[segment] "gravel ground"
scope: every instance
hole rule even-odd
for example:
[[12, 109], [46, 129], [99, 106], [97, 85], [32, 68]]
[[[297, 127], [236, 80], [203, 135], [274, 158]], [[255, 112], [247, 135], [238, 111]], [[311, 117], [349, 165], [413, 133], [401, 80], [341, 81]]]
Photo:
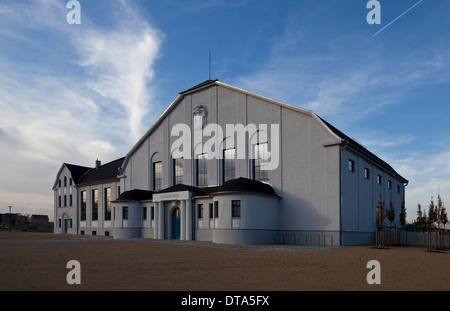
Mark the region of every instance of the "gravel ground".
[[[27, 291], [70, 291], [74, 290], [133, 291], [420, 291], [450, 291], [450, 249], [439, 252], [427, 252], [424, 247], [394, 247], [383, 249], [376, 249], [372, 246], [336, 247], [323, 247], [280, 245], [224, 245], [195, 241], [157, 241], [140, 239], [126, 240], [115, 240], [110, 237], [61, 235], [36, 233], [0, 232], [0, 290]], [[78, 260], [81, 266], [81, 285], [69, 285], [65, 278], [71, 270], [65, 267], [69, 260]], [[366, 266], [370, 260], [377, 260], [381, 267], [381, 284], [369, 285], [366, 278], [371, 269]]]

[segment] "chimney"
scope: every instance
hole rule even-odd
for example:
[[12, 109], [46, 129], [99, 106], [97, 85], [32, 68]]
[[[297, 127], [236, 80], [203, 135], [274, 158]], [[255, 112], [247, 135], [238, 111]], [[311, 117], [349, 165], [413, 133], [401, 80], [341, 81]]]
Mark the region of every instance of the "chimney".
[[95, 166], [97, 170], [101, 165], [101, 161], [97, 159], [95, 162]]

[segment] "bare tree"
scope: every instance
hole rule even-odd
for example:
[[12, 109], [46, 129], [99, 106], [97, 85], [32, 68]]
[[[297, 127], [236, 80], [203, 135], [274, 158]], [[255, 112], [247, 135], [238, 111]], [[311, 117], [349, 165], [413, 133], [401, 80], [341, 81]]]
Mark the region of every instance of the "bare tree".
[[379, 198], [380, 196], [380, 199], [377, 206], [376, 215], [379, 225], [380, 226], [382, 226], [385, 218], [386, 218], [387, 214], [386, 208], [385, 207], [385, 203], [382, 198], [382, 194], [380, 192]]
[[395, 219], [395, 209], [391, 198], [389, 205], [389, 209], [386, 211], [386, 215], [391, 224], [391, 227]]
[[406, 213], [405, 201], [402, 201], [401, 210], [400, 214], [399, 215], [399, 221], [401, 226], [405, 226], [406, 225], [407, 211]]
[[433, 197], [431, 197], [431, 201], [430, 201], [428, 214], [427, 223], [429, 225], [432, 227], [433, 225], [437, 220], [436, 206], [435, 205], [433, 199]]
[[385, 219], [387, 215], [387, 211], [385, 207], [385, 203], [382, 198], [382, 194], [380, 192], [380, 199], [377, 206], [376, 215], [378, 224], [376, 230], [376, 247], [379, 248], [384, 248], [385, 233], [385, 229], [383, 225]]
[[446, 209], [441, 199], [440, 195], [438, 195], [438, 200], [436, 213], [437, 213], [436, 217], [437, 219], [438, 227], [440, 227], [440, 224], [443, 224], [443, 228], [445, 228], [445, 226], [448, 221]]

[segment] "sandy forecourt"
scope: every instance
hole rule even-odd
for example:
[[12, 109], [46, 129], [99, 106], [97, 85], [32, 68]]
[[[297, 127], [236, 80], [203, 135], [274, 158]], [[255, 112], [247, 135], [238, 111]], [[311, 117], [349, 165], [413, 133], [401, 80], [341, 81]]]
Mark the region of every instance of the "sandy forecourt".
[[[140, 239], [124, 241], [105, 237], [62, 235], [14, 232], [0, 232], [0, 291], [231, 291], [250, 291], [254, 292], [277, 291], [450, 291], [450, 249], [439, 252], [427, 252], [425, 247], [392, 247], [384, 249], [375, 249], [372, 245], [351, 247], [319, 248], [288, 246], [224, 246], [198, 242], [155, 241]], [[80, 264], [81, 284], [69, 285], [65, 279], [70, 270], [66, 266], [69, 260], [77, 260]], [[371, 270], [366, 267], [370, 259], [379, 261], [381, 269], [381, 284], [368, 285], [366, 278]]]

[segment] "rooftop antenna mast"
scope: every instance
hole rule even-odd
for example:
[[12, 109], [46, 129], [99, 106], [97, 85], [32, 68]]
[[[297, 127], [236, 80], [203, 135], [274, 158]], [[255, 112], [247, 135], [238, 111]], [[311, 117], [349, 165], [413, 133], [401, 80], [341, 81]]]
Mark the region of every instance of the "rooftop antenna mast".
[[209, 52], [209, 80], [211, 80], [211, 49]]

